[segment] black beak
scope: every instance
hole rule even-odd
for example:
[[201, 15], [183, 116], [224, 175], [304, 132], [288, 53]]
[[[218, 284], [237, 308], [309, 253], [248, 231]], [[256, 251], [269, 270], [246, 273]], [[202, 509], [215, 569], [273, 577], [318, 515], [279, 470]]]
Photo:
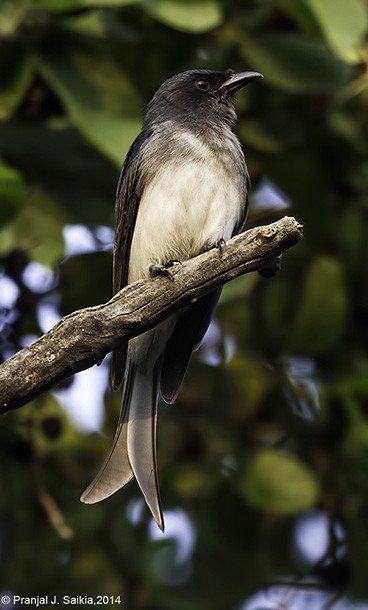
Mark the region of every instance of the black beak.
[[239, 73], [235, 73], [229, 74], [227, 79], [219, 88], [220, 91], [224, 91], [226, 93], [234, 93], [240, 89], [248, 85], [259, 78], [263, 78], [263, 75], [257, 72], [241, 72]]

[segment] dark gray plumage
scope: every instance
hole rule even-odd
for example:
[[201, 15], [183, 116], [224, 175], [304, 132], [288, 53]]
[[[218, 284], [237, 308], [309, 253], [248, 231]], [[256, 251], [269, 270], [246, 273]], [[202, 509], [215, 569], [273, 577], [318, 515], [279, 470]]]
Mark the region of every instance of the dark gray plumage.
[[[127, 155], [117, 187], [113, 283], [114, 293], [135, 280], [149, 277], [151, 264], [162, 265], [171, 260], [186, 260], [217, 244], [222, 238], [226, 241], [239, 231], [245, 220], [247, 203], [248, 173], [240, 145], [232, 130], [236, 117], [233, 100], [234, 92], [262, 76], [253, 72], [235, 73], [201, 70], [193, 70], [173, 76], [159, 88], [148, 106], [144, 126]], [[216, 290], [187, 309], [172, 316], [153, 329], [133, 339], [113, 353], [112, 378], [115, 390], [123, 383], [123, 399], [121, 413], [112, 449], [96, 478], [80, 498], [87, 503], [97, 502], [109, 496], [135, 477], [155, 520], [163, 531], [164, 525], [159, 495], [156, 458], [156, 437], [157, 405], [159, 394], [167, 403], [172, 403], [178, 394], [191, 354], [204, 337], [221, 290]]]

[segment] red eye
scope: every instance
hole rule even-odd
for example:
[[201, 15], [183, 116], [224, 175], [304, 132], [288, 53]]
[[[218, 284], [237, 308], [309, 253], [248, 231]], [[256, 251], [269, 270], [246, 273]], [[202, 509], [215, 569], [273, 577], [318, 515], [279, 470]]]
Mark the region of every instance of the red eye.
[[204, 79], [197, 79], [195, 83], [195, 87], [201, 91], [208, 91], [210, 87], [209, 83]]

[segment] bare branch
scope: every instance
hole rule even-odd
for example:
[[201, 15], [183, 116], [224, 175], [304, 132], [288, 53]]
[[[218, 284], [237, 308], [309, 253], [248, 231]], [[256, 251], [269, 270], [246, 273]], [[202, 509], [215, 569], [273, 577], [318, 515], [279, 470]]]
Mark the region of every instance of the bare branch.
[[269, 225], [251, 229], [233, 238], [224, 247], [211, 250], [172, 269], [173, 280], [161, 276], [150, 280], [136, 282], [123, 289], [107, 303], [77, 311], [65, 317], [48, 332], [31, 345], [23, 349], [0, 366], [0, 412], [5, 412], [23, 405], [71, 375], [101, 362], [107, 353], [119, 345], [122, 341], [138, 335], [152, 327], [180, 308], [187, 306], [216, 287], [225, 283], [244, 273], [272, 268], [274, 262], [282, 252], [299, 242], [302, 236], [302, 227], [294, 218], [286, 217]]

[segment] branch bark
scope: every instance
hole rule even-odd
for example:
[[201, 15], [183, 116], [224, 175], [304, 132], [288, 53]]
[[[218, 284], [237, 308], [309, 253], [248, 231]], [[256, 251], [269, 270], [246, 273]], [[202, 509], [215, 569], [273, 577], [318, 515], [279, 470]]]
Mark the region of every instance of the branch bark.
[[0, 413], [20, 407], [71, 375], [101, 362], [106, 355], [123, 341], [140, 334], [157, 324], [174, 312], [188, 305], [218, 286], [227, 283], [241, 274], [270, 268], [281, 253], [299, 242], [302, 236], [302, 227], [293, 217], [285, 217], [270, 225], [253, 228], [235, 237], [220, 249], [216, 248], [172, 268], [173, 281], [166, 277], [158, 277], [148, 280], [136, 282], [126, 287], [106, 303], [74, 312], [60, 320], [51, 330], [39, 338], [36, 342], [20, 351], [0, 366]]

